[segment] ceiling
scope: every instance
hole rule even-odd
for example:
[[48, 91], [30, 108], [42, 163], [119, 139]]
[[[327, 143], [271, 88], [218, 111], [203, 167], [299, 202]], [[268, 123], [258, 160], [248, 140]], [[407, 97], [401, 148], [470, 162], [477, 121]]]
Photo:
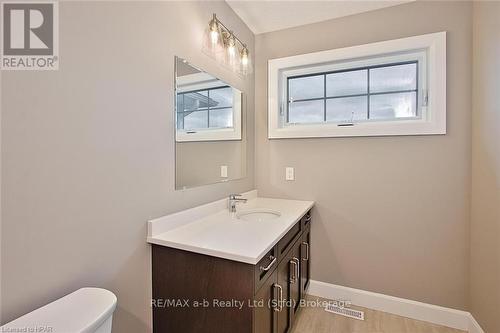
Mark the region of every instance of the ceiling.
[[286, 1], [266, 0], [226, 0], [227, 3], [255, 34], [264, 33], [327, 20], [340, 17], [397, 5], [415, 0], [385, 0], [373, 1], [352, 0], [348, 1], [328, 0], [319, 1], [315, 0], [302, 1], [290, 0]]

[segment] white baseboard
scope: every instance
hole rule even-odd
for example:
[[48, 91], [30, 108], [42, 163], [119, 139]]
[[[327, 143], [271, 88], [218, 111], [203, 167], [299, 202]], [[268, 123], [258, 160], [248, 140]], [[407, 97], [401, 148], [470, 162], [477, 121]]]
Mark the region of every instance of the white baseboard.
[[468, 332], [471, 333], [485, 333], [484, 331], [479, 324], [475, 319], [471, 313], [469, 313], [469, 325]]
[[470, 333], [485, 333], [469, 312], [429, 304], [405, 299], [372, 292], [311, 280], [308, 292], [311, 295], [334, 300], [347, 300], [355, 305], [394, 314], [401, 316], [445, 326], [466, 331]]

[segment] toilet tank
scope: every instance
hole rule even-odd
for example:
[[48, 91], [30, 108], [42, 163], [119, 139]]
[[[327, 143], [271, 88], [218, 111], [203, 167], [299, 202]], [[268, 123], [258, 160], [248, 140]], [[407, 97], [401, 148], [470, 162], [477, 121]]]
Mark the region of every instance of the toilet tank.
[[0, 332], [35, 332], [58, 333], [111, 333], [112, 316], [116, 307], [117, 299], [113, 293], [107, 290], [98, 288], [82, 288], [55, 301], [31, 312], [1, 327]]

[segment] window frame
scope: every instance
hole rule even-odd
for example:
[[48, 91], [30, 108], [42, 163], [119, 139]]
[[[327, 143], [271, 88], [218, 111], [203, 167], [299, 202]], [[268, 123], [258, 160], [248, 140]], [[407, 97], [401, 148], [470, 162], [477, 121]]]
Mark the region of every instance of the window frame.
[[[430, 34], [374, 43], [283, 58], [268, 60], [268, 139], [283, 138], [370, 136], [409, 135], [423, 135], [446, 134], [446, 31]], [[417, 117], [420, 110], [420, 117], [383, 120], [360, 121], [345, 123], [332, 122], [310, 123], [289, 123], [283, 119], [284, 112], [288, 117], [288, 78], [304, 75], [315, 75], [328, 72], [337, 71], [355, 70], [360, 67], [368, 67], [409, 61], [418, 61], [417, 88], [422, 91], [417, 96]]]
[[[200, 72], [183, 76], [177, 78], [174, 91], [174, 122], [175, 138], [176, 142], [190, 142], [213, 141], [238, 141], [242, 140], [242, 116], [243, 110], [242, 105], [242, 92], [235, 88], [220, 80], [216, 79], [208, 73]], [[187, 131], [183, 129], [178, 131], [177, 126], [177, 119], [178, 115], [177, 104], [177, 95], [180, 93], [186, 93], [192, 91], [202, 91], [211, 90], [224, 87], [231, 87], [233, 94], [233, 103], [232, 107], [233, 119], [233, 126], [224, 128], [218, 127], [196, 129]]]

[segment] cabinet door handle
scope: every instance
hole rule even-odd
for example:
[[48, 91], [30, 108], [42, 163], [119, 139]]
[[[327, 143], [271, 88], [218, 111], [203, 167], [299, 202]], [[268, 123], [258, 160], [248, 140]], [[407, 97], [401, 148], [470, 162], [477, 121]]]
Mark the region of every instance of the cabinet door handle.
[[311, 216], [310, 216], [306, 218], [305, 223], [309, 223], [311, 220]]
[[273, 256], [270, 256], [271, 261], [266, 267], [260, 266], [260, 270], [263, 271], [267, 271], [274, 265], [277, 260], [277, 258]]
[[307, 242], [302, 242], [302, 244], [306, 246], [306, 258], [303, 258], [304, 261], [308, 261], [309, 259], [309, 243]]
[[274, 311], [279, 312], [281, 312], [283, 308], [283, 289], [281, 285], [275, 283], [274, 285], [273, 283], [273, 287], [278, 289], [279, 293], [278, 302], [275, 306], [274, 309]]

